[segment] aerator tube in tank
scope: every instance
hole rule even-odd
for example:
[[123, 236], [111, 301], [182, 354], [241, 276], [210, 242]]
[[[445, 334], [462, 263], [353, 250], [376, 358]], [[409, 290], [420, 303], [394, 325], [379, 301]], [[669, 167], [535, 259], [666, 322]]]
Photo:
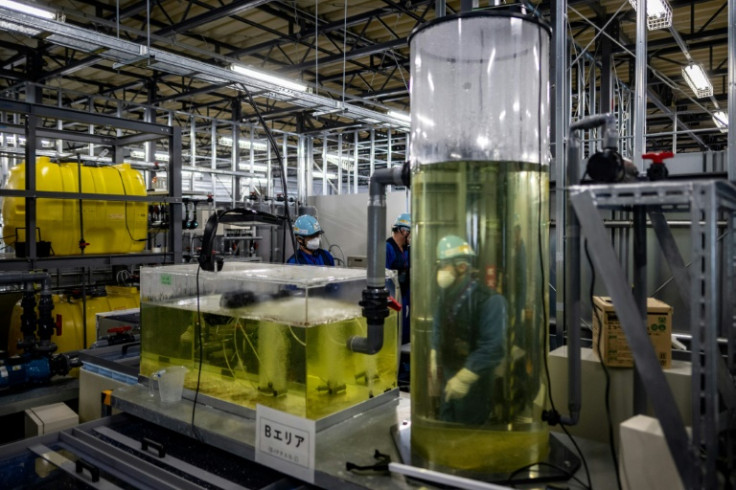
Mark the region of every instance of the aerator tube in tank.
[[548, 397], [544, 374], [548, 312], [548, 180], [549, 126], [548, 79], [549, 29], [537, 19], [518, 10], [494, 10], [441, 18], [416, 31], [411, 38], [411, 143], [413, 236], [412, 251], [412, 385], [411, 450], [435, 469], [506, 473], [544, 458], [548, 451], [548, 428], [541, 416]]

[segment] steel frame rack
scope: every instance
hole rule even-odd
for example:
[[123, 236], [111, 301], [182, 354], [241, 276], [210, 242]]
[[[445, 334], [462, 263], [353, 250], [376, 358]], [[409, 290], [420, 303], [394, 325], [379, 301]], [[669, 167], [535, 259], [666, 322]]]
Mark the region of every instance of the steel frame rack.
[[[163, 254], [95, 255], [80, 255], [38, 259], [35, 233], [27, 233], [26, 258], [3, 261], [3, 270], [27, 270], [39, 268], [61, 268], [78, 266], [82, 264], [91, 266], [170, 262], [178, 263], [182, 260], [181, 227], [182, 220], [181, 177], [181, 132], [180, 128], [49, 106], [0, 98], [0, 111], [21, 113], [25, 118], [25, 136], [27, 143], [25, 150], [25, 162], [36, 162], [36, 148], [32, 143], [42, 136], [61, 137], [70, 141], [92, 142], [112, 147], [113, 162], [123, 163], [123, 149], [125, 145], [167, 138], [170, 155], [168, 178], [168, 196], [124, 196], [120, 195], [38, 191], [36, 185], [36, 165], [26, 165], [25, 170], [26, 189], [22, 190], [0, 190], [0, 197], [9, 196], [25, 198], [27, 230], [36, 230], [37, 200], [43, 198], [110, 200], [119, 201], [167, 202], [170, 206], [171, 229], [169, 235], [168, 252]], [[122, 129], [131, 133], [120, 137], [93, 135], [83, 133], [53, 131], [39, 127], [42, 118], [79, 122]]]
[[[725, 457], [732, 474], [734, 469], [733, 437], [736, 409], [736, 307], [733, 300], [724, 297], [734, 290], [736, 207], [736, 186], [727, 181], [711, 180], [682, 183], [664, 182], [570, 187], [570, 200], [579, 220], [583, 237], [589, 241], [592, 261], [611, 297], [632, 352], [643, 392], [635, 392], [635, 411], [640, 413], [646, 404], [647, 395], [659, 420], [675, 464], [686, 488], [718, 488], [717, 457]], [[684, 303], [689, 308], [692, 339], [692, 436], [688, 434], [646, 331], [646, 214], [648, 214], [663, 252], [670, 265]], [[608, 237], [599, 209], [634, 211], [634, 287], [633, 291]], [[690, 270], [685, 266], [663, 214], [664, 211], [689, 211], [691, 219], [692, 260]], [[719, 258], [717, 221], [720, 213], [726, 217], [727, 225]], [[728, 340], [726, 361], [721, 357], [717, 341], [719, 336]], [[723, 453], [719, 455], [719, 435], [725, 435]]]

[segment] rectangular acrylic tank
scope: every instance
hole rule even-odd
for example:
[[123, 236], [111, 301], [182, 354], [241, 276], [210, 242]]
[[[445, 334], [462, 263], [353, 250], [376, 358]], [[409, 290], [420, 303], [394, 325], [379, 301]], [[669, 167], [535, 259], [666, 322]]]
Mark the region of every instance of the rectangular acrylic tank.
[[[398, 316], [394, 310], [385, 321], [383, 347], [375, 356], [351, 352], [345, 347], [350, 336], [366, 336], [367, 326], [358, 303], [366, 283], [366, 271], [340, 268], [237, 262], [230, 262], [219, 272], [198, 271], [196, 264], [141, 268], [141, 374], [149, 378], [152, 373], [171, 365], [183, 365], [189, 369], [184, 387], [194, 391], [199, 383], [200, 393], [252, 409], [261, 404], [299, 416], [316, 420], [346, 409], [397, 387], [398, 345]], [[392, 293], [397, 290], [391, 271], [387, 271], [387, 283]]]

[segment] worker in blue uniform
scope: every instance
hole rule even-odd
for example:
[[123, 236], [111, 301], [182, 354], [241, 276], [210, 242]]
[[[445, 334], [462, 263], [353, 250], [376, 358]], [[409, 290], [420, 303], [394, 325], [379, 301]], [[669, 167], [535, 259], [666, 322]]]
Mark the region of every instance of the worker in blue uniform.
[[506, 299], [476, 278], [473, 272], [475, 253], [467, 241], [455, 235], [447, 235], [439, 241], [437, 248], [438, 265], [437, 282], [440, 289], [434, 321], [432, 347], [430, 354], [430, 383], [441, 387], [438, 419], [443, 421], [476, 425], [482, 425], [488, 421], [492, 412], [494, 372], [506, 355], [506, 334], [508, 322], [508, 309]]
[[333, 256], [326, 250], [320, 248], [320, 236], [323, 232], [317, 219], [310, 215], [302, 215], [297, 218], [294, 224], [293, 228], [298, 247], [296, 253], [289, 258], [287, 262], [289, 264], [327, 266], [334, 266], [335, 262]]
[[402, 213], [395, 220], [392, 227], [392, 236], [386, 240], [386, 268], [397, 272], [401, 294], [402, 304], [402, 317], [401, 344], [410, 343], [409, 305], [410, 307], [410, 257], [409, 248], [411, 236], [411, 218], [409, 213]]

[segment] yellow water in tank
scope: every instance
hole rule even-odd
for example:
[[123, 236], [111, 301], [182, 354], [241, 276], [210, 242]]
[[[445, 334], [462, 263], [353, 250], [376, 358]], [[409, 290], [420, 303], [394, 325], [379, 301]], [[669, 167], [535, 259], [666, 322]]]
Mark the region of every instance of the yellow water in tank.
[[[37, 224], [42, 240], [51, 242], [52, 253], [56, 255], [71, 255], [80, 253], [79, 243], [82, 236], [89, 245], [85, 249], [85, 254], [131, 253], [143, 250], [147, 234], [147, 203], [141, 202], [83, 200], [83, 230], [80, 230], [79, 199], [37, 199]], [[144, 180], [140, 172], [131, 168], [128, 163], [102, 167], [81, 166], [81, 192], [88, 193], [140, 196], [146, 196]], [[39, 157], [36, 164], [37, 191], [79, 192], [79, 165], [75, 163], [52, 163], [48, 157]], [[2, 235], [8, 245], [14, 246], [17, 228], [19, 241], [26, 241], [25, 218], [25, 198], [7, 197], [3, 201], [2, 212], [4, 224]], [[21, 163], [10, 170], [6, 189], [25, 190], [25, 164]]]
[[[144, 301], [141, 308], [141, 356], [140, 371], [145, 377], [170, 366], [182, 365], [188, 368], [184, 386], [209, 396], [255, 410], [258, 404], [314, 420], [342, 411], [397, 387], [398, 347], [397, 314], [393, 310], [384, 322], [384, 346], [374, 355], [350, 352], [346, 343], [351, 336], [366, 336], [367, 326], [359, 305], [330, 298], [296, 296], [266, 301], [238, 308], [225, 308], [220, 305], [221, 296], [217, 294], [198, 297], [178, 298], [169, 302], [153, 303]], [[302, 313], [309, 302], [309, 321], [305, 323]]]
[[[57, 352], [65, 352], [79, 350], [89, 346], [97, 340], [96, 329], [96, 314], [99, 313], [140, 307], [140, 296], [137, 288], [131, 287], [105, 286], [106, 295], [97, 297], [88, 296], [86, 300], [86, 316], [87, 322], [86, 347], [84, 341], [84, 300], [80, 297], [75, 297], [69, 294], [52, 294], [54, 307], [52, 314], [55, 321], [61, 324], [61, 335], [53, 335], [51, 339], [58, 347]], [[21, 320], [22, 309], [19, 301], [15, 306], [12, 313], [8, 337], [8, 352], [12, 355], [21, 353], [17, 348], [17, 342], [22, 338], [21, 325]], [[38, 305], [38, 295], [35, 301]]]

